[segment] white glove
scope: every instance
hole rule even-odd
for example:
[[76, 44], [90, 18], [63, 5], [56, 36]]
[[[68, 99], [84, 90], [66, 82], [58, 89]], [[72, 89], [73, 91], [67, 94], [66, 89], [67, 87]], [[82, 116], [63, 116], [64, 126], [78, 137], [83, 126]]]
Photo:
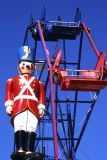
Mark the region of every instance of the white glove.
[[44, 114], [44, 110], [43, 109], [39, 109], [39, 114], [41, 119], [42, 118]]
[[12, 106], [10, 105], [9, 104], [6, 108], [6, 113], [9, 115], [11, 115], [12, 111]]

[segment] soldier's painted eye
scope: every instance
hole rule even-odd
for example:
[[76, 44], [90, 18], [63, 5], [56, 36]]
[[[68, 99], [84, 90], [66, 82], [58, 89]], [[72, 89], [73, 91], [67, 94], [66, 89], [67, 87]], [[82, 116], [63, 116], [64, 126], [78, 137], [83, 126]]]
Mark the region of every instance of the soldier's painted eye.
[[26, 63], [22, 63], [23, 67], [25, 64]]
[[32, 64], [31, 65], [31, 70], [33, 70], [33, 68], [34, 68]]

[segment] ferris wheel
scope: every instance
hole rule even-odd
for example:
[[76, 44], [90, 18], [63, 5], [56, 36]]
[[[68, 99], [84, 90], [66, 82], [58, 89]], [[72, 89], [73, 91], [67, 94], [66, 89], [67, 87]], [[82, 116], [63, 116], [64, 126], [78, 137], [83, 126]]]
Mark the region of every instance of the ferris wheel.
[[[38, 79], [44, 82], [46, 90], [46, 106], [45, 115], [40, 121], [36, 139], [36, 143], [35, 150], [41, 151], [43, 160], [76, 160], [76, 154], [78, 149], [84, 133], [98, 97], [101, 89], [104, 89], [107, 85], [107, 75], [106, 60], [105, 53], [98, 50], [92, 38], [90, 33], [90, 29], [81, 20], [81, 14], [79, 9], [76, 9], [75, 21], [62, 21], [60, 15], [57, 20], [45, 20], [45, 16], [40, 20], [34, 21], [32, 18], [30, 25], [27, 26], [26, 30], [23, 45], [29, 43], [28, 38], [32, 39], [35, 50], [36, 55], [36, 59], [35, 64], [36, 64], [37, 72]], [[86, 41], [89, 43], [93, 53], [95, 53], [96, 58], [96, 62], [87, 60], [82, 58]], [[37, 52], [38, 47], [41, 44], [44, 50], [44, 55], [42, 59], [39, 59], [39, 54]], [[85, 41], [84, 43], [83, 37], [85, 37]], [[52, 52], [51, 47], [54, 48]], [[92, 69], [91, 66], [95, 66]], [[87, 64], [86, 69], [85, 64]], [[89, 52], [88, 47], [87, 50]]]

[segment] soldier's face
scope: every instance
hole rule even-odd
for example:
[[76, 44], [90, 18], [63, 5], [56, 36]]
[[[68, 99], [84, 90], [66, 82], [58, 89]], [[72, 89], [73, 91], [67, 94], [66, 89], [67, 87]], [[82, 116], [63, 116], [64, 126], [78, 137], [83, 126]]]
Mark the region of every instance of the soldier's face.
[[30, 62], [22, 61], [19, 65], [19, 72], [22, 74], [32, 74], [33, 73], [35, 68], [34, 64]]

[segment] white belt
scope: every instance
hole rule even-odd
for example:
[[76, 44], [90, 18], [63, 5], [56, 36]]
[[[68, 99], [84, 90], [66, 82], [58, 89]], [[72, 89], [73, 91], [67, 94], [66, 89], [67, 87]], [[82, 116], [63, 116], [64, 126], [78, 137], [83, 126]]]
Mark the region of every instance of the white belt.
[[34, 97], [35, 96], [25, 95], [19, 95], [14, 98], [14, 103], [16, 100], [23, 99], [28, 99], [29, 100], [30, 99], [38, 102], [38, 100], [36, 96]]

